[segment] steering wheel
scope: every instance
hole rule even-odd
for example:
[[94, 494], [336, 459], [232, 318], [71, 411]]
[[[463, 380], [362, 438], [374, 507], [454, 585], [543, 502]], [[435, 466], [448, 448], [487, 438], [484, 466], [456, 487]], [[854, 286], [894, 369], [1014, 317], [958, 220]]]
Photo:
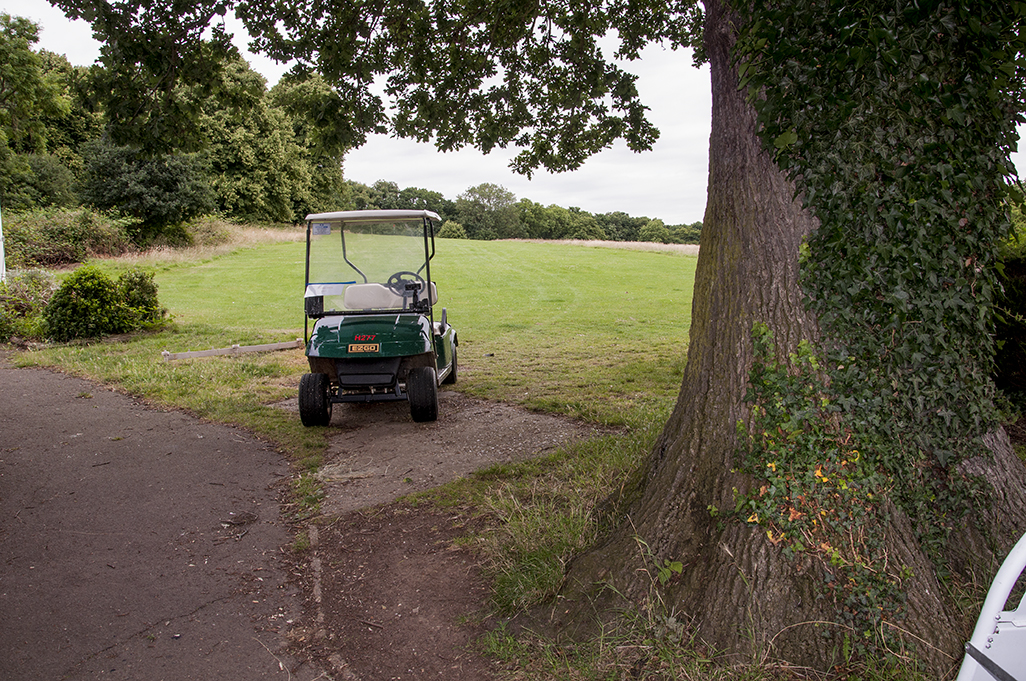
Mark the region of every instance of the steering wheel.
[[[406, 284], [412, 281], [420, 282], [421, 286], [419, 290], [423, 290], [424, 280], [420, 275], [414, 272], [408, 271], [400, 271], [391, 275], [386, 282], [387, 286], [401, 295], [405, 295], [405, 288]], [[404, 279], [404, 277], [409, 277], [409, 279]]]

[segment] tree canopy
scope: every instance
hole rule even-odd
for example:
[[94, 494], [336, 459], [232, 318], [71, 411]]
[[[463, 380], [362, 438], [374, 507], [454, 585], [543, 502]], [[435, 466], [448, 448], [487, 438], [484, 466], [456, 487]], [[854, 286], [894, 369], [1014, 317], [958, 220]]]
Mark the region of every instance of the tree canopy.
[[[338, 149], [362, 145], [368, 134], [393, 130], [400, 135], [434, 143], [443, 151], [473, 145], [484, 151], [514, 145], [523, 149], [513, 167], [526, 174], [541, 166], [557, 172], [577, 168], [585, 159], [622, 138], [633, 151], [649, 149], [659, 133], [647, 120], [634, 83], [636, 78], [613, 61], [638, 59], [639, 50], [653, 40], [674, 46], [699, 44], [701, 13], [694, 1], [669, 4], [655, 0], [616, 0], [571, 9], [558, 3], [286, 2], [275, 0], [247, 0], [192, 3], [187, 9], [170, 2], [106, 2], [94, 0], [53, 0], [70, 17], [88, 19], [102, 44], [101, 58], [106, 74], [99, 82], [109, 107], [116, 142], [135, 142], [157, 150], [174, 134], [180, 140], [196, 139], [185, 126], [199, 111], [174, 94], [179, 86], [204, 92], [217, 90], [221, 65], [233, 50], [219, 18], [232, 8], [246, 25], [256, 50], [280, 61], [296, 60], [295, 77], [318, 73], [333, 87], [338, 97], [323, 100], [317, 114]], [[380, 77], [393, 110], [388, 109], [374, 82]], [[619, 36], [614, 48], [599, 44], [610, 35]], [[213, 26], [209, 40], [203, 38], [206, 27]]]
[[70, 108], [69, 99], [51, 73], [47, 71], [43, 56], [30, 49], [38, 40], [38, 26], [25, 19], [0, 13], [0, 195], [7, 207], [30, 206], [40, 192], [67, 185], [67, 173], [61, 174], [59, 169], [40, 155], [46, 153], [49, 134], [46, 120], [65, 116]]

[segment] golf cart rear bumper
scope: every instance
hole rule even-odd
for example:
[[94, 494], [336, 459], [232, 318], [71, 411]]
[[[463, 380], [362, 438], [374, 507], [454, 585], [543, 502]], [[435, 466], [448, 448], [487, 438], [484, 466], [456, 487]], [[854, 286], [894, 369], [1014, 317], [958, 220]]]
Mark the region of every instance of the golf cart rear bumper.
[[[322, 373], [328, 375], [331, 384], [346, 392], [367, 390], [369, 392], [392, 391], [397, 384], [405, 383], [406, 377], [410, 370], [417, 367], [436, 367], [436, 355], [433, 351], [403, 357], [366, 359], [352, 359], [321, 357], [307, 357], [311, 373]], [[393, 368], [386, 364], [389, 360], [394, 364]]]

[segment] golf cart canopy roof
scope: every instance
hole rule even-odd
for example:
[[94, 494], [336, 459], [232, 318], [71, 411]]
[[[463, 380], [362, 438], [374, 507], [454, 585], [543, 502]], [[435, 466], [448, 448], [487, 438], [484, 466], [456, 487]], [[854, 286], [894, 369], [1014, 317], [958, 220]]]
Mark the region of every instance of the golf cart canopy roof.
[[439, 215], [433, 211], [421, 210], [357, 210], [355, 211], [341, 211], [325, 213], [311, 214], [306, 216], [306, 222], [317, 221], [368, 222], [383, 222], [429, 218], [434, 221], [440, 221]]

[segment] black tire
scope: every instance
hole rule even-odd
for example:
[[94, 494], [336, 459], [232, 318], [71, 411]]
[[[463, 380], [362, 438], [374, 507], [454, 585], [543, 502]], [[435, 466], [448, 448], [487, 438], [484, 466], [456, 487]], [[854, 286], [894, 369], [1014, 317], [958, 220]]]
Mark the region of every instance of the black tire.
[[307, 427], [326, 426], [330, 423], [332, 404], [330, 397], [330, 380], [326, 374], [316, 374], [306, 373], [301, 378], [299, 392], [299, 410], [302, 424]]
[[406, 388], [410, 405], [411, 416], [415, 422], [428, 422], [437, 420], [438, 409], [436, 372], [434, 368], [428, 367], [418, 367], [410, 370], [407, 377]]
[[446, 385], [451, 385], [457, 383], [457, 351], [454, 346], [450, 373], [443, 379], [442, 383]]

